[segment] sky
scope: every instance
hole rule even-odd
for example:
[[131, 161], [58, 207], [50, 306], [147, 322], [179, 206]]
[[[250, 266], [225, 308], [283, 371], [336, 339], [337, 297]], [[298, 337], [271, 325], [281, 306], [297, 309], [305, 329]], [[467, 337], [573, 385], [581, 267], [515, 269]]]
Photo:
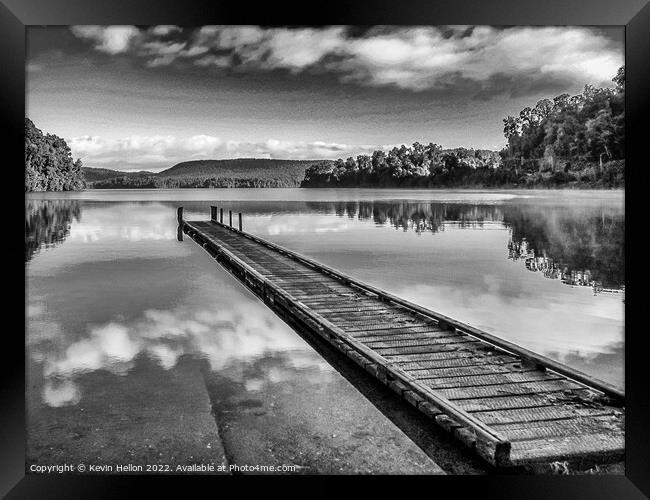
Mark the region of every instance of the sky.
[[159, 171], [185, 160], [249, 157], [292, 159], [337, 159], [411, 143], [437, 143], [445, 148], [464, 147], [499, 150], [505, 145], [502, 119], [538, 102], [563, 93], [578, 94], [586, 84], [613, 87], [612, 79], [624, 61], [624, 32], [622, 27], [379, 26], [371, 27], [336, 26], [314, 27], [210, 26], [188, 27], [160, 26], [109, 26], [31, 27], [27, 28], [26, 114], [42, 131], [62, 136], [85, 167]]

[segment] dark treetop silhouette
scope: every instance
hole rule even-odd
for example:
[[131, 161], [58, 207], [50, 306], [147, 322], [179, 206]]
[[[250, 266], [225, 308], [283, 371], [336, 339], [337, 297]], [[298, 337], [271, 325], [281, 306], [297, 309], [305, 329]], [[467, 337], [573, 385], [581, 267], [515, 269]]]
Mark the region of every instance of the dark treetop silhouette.
[[81, 168], [81, 160], [74, 161], [70, 149], [64, 139], [52, 134], [43, 134], [30, 119], [25, 118], [25, 191], [50, 191], [79, 190], [85, 188], [85, 183]]

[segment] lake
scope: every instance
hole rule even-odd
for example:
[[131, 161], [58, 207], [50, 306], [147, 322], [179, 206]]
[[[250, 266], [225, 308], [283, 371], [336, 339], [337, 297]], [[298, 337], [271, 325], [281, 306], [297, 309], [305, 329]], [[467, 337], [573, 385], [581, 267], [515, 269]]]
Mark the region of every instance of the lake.
[[620, 387], [624, 387], [624, 191], [545, 191], [314, 189], [198, 189], [194, 190], [92, 190], [75, 193], [33, 193], [26, 196], [26, 260], [28, 464], [53, 463], [64, 458], [94, 463], [170, 461], [251, 464], [298, 464], [300, 472], [335, 472], [442, 473], [440, 466], [416, 444], [303, 336], [287, 326], [191, 240], [177, 241], [176, 207], [184, 206], [186, 220], [209, 219], [210, 204], [242, 213], [245, 230], [302, 253], [370, 284], [555, 359]]

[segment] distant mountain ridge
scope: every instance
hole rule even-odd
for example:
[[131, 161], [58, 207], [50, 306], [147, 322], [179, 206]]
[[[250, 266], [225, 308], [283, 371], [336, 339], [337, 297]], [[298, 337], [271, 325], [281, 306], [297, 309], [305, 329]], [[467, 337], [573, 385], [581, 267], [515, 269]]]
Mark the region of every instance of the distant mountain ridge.
[[194, 160], [182, 162], [160, 172], [156, 173], [146, 171], [130, 172], [117, 171], [103, 168], [94, 168], [84, 167], [82, 170], [89, 188], [169, 188], [200, 187], [298, 187], [303, 179], [307, 169], [318, 164], [329, 164], [330, 160], [296, 160], [245, 158], [210, 160]]
[[104, 180], [116, 177], [127, 176], [132, 177], [136, 177], [156, 175], [155, 173], [148, 171], [127, 172], [119, 171], [103, 168], [82, 167], [82, 172], [85, 177], [87, 183]]
[[250, 158], [238, 158], [236, 159], [208, 160], [194, 160], [182, 162], [160, 172], [158, 176], [212, 175], [218, 174], [223, 176], [224, 174], [241, 175], [259, 174], [261, 172], [269, 172], [275, 175], [283, 175], [295, 173], [299, 173], [302, 175], [307, 167], [319, 162], [318, 160], [294, 160], [272, 159]]

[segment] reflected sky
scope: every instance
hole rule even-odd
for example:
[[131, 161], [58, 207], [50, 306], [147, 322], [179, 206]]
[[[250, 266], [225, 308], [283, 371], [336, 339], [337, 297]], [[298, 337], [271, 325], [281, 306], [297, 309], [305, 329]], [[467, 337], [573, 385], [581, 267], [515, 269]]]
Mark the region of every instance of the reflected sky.
[[[307, 255], [393, 293], [496, 334], [616, 384], [623, 386], [623, 300], [618, 294], [594, 293], [591, 287], [567, 285], [560, 279], [547, 279], [542, 272], [532, 272], [524, 257], [512, 259], [512, 242], [534, 244], [535, 257], [551, 258], [561, 266], [593, 266], [591, 273], [624, 284], [622, 257], [624, 218], [622, 192], [569, 193], [561, 192], [458, 192], [323, 190], [185, 190], [180, 191], [49, 193], [28, 196], [31, 208], [26, 212], [26, 232], [42, 239], [27, 258], [27, 352], [37, 369], [29, 373], [39, 391], [30, 401], [52, 407], [75, 406], [86, 398], [81, 381], [90, 373], [101, 372], [127, 377], [143, 358], [171, 371], [184, 355], [207, 360], [212, 372], [236, 378], [251, 391], [263, 390], [265, 385], [308, 375], [323, 381], [335, 376], [332, 368], [294, 332], [220, 268], [193, 241], [176, 242], [176, 206], [183, 204], [187, 219], [208, 219], [210, 203], [244, 213], [245, 229]], [[252, 365], [270, 367], [252, 377], [246, 370]], [[51, 233], [60, 237], [53, 247]]]
[[[186, 307], [173, 310], [146, 310], [141, 317], [132, 321], [117, 321], [89, 326], [85, 334], [76, 339], [70, 338], [52, 323], [48, 324], [49, 336], [36, 336], [28, 340], [32, 359], [42, 364], [42, 372], [45, 379], [42, 396], [45, 403], [53, 407], [79, 403], [81, 396], [74, 379], [93, 371], [104, 370], [116, 375], [127, 375], [134, 367], [138, 357], [144, 355], [164, 369], [173, 369], [183, 354], [206, 359], [212, 371], [220, 371], [239, 362], [250, 362], [280, 353], [284, 355], [285, 370], [300, 370], [304, 368], [322, 368], [327, 372], [327, 364], [307, 351], [302, 341], [270, 315], [249, 313], [242, 304], [229, 304], [227, 308], [212, 310]], [[251, 390], [262, 388], [265, 381], [276, 382], [283, 379], [281, 370], [274, 370], [265, 378], [247, 381]], [[36, 324], [42, 319], [36, 314], [30, 319]]]
[[[39, 364], [44, 381], [41, 394], [43, 403], [55, 407], [78, 404], [82, 397], [77, 381], [93, 371], [105, 371], [122, 376], [127, 376], [143, 356], [165, 369], [173, 369], [183, 355], [207, 360], [212, 371], [219, 371], [238, 363], [247, 363], [279, 353], [286, 353], [287, 370], [299, 370], [307, 366], [332, 372], [327, 363], [312, 351], [299, 336], [219, 268], [199, 248], [177, 242], [174, 235], [166, 240], [171, 250], [166, 258], [144, 258], [141, 252], [126, 251], [119, 261], [105, 259], [105, 252], [115, 252], [126, 235], [138, 234], [134, 242], [143, 243], [135, 228], [152, 219], [145, 209], [140, 220], [132, 216], [134, 226], [125, 232], [113, 232], [110, 228], [98, 241], [72, 237], [65, 243], [73, 256], [75, 246], [85, 249], [85, 258], [75, 262], [71, 256], [48, 251], [30, 263], [28, 270], [28, 325], [27, 350], [32, 360]], [[99, 241], [106, 241], [108, 248], [92, 249]], [[90, 209], [88, 220], [89, 227], [95, 224]], [[92, 262], [89, 255], [100, 253], [99, 260]], [[121, 217], [121, 209], [114, 216]]]

